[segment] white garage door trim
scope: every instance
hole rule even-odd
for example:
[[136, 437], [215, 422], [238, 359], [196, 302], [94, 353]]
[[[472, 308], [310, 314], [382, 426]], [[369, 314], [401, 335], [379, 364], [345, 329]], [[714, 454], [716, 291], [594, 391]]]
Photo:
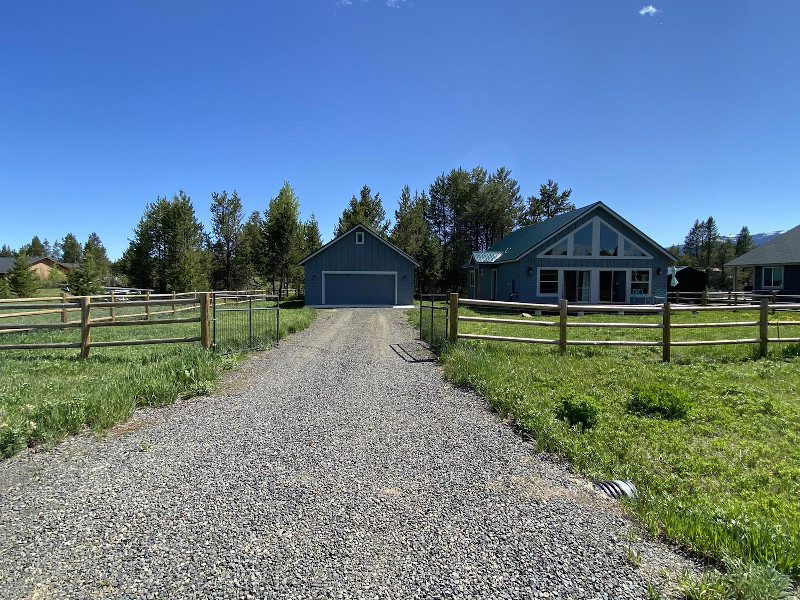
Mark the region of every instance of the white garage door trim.
[[394, 305], [398, 305], [398, 284], [397, 271], [326, 271], [322, 270], [322, 292], [321, 297], [322, 305], [326, 305], [326, 275], [350, 275], [354, 274], [359, 275], [390, 275], [394, 276]]

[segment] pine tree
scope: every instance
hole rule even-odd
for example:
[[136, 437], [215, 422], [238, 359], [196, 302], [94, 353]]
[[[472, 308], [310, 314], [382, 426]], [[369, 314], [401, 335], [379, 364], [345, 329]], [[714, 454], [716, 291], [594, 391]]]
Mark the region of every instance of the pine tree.
[[25, 252], [21, 251], [15, 259], [13, 267], [8, 273], [8, 281], [10, 289], [19, 297], [24, 298], [33, 297], [38, 287], [38, 281], [36, 275], [31, 269], [30, 263]]
[[242, 249], [237, 255], [237, 271], [241, 274], [244, 284], [248, 287], [264, 287], [264, 282], [258, 285], [258, 279], [264, 273], [265, 253], [263, 231], [263, 219], [258, 211], [254, 211], [243, 225], [240, 244]]
[[290, 266], [294, 265], [299, 258], [298, 232], [300, 228], [299, 219], [299, 202], [288, 182], [284, 182], [284, 186], [280, 190], [278, 196], [270, 200], [264, 224], [264, 237], [266, 253], [268, 261], [268, 273], [277, 276], [279, 284], [279, 292], [288, 285], [290, 273]]
[[0, 257], [2, 257], [9, 258], [14, 256], [14, 253], [10, 246], [6, 245], [8, 244], [3, 244], [1, 249], [0, 247]]
[[216, 289], [222, 288], [227, 290], [236, 289], [244, 283], [245, 279], [238, 269], [239, 264], [238, 255], [240, 249], [243, 226], [243, 214], [242, 203], [235, 189], [230, 197], [224, 189], [221, 194], [214, 192], [212, 196], [211, 212], [212, 216], [211, 248], [212, 258], [212, 286]]
[[83, 247], [82, 252], [84, 256], [90, 254], [101, 276], [109, 273], [111, 262], [107, 256], [107, 252], [100, 238], [96, 232], [92, 232], [89, 236]]
[[86, 252], [79, 263], [78, 267], [70, 271], [67, 275], [67, 283], [70, 293], [76, 296], [87, 296], [99, 293], [102, 289], [101, 280], [102, 275], [99, 267], [96, 262], [94, 253], [90, 252]]
[[334, 236], [341, 235], [359, 223], [366, 225], [384, 237], [388, 237], [390, 222], [386, 219], [386, 215], [379, 192], [372, 196], [370, 187], [365, 184], [361, 190], [359, 199], [352, 195], [349, 205], [343, 212], [334, 231]]
[[61, 248], [62, 262], [70, 264], [77, 263], [79, 262], [82, 255], [82, 248], [76, 237], [72, 233], [68, 233], [63, 239], [61, 243]]
[[530, 196], [527, 200], [528, 205], [521, 218], [521, 225], [527, 225], [539, 222], [565, 212], [576, 209], [575, 205], [568, 201], [573, 189], [568, 189], [559, 193], [559, 184], [548, 178], [547, 184], [541, 184], [539, 196]]
[[0, 278], [0, 299], [6, 299], [11, 297], [11, 290], [9, 286], [8, 280], [5, 278]]
[[40, 240], [38, 236], [34, 235], [30, 243], [25, 246], [25, 251], [26, 255], [32, 258], [39, 258], [45, 256], [45, 250], [44, 246]]
[[754, 248], [754, 245], [752, 237], [747, 226], [743, 226], [737, 237], [735, 248], [735, 256], [737, 257], [742, 256]]

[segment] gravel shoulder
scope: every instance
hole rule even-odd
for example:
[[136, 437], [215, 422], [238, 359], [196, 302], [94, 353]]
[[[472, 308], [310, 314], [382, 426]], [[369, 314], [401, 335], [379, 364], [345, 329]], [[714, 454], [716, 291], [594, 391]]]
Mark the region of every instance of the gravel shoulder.
[[668, 575], [695, 567], [665, 546], [644, 539], [616, 502], [604, 497], [557, 460], [538, 453], [488, 410], [482, 398], [444, 382], [440, 369], [417, 342], [403, 311], [387, 309], [342, 309], [324, 312], [308, 329], [245, 361], [215, 395], [143, 412], [99, 439], [88, 433], [68, 439], [50, 452], [23, 452], [0, 465], [0, 598], [357, 598], [646, 598], [648, 584], [663, 588]]

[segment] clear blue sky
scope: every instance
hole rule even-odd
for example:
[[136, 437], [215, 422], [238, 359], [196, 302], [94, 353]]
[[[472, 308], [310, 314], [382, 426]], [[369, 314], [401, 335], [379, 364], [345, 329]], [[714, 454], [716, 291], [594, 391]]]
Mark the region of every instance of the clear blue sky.
[[737, 233], [745, 223], [753, 233], [788, 228], [800, 223], [800, 7], [798, 0], [745, 1], [653, 0], [653, 4], [632, 0], [204, 0], [131, 2], [39, 0], [2, 2], [0, 14], [0, 242], [18, 248], [35, 234], [53, 241], [72, 231], [82, 243], [96, 230], [114, 259], [121, 255], [148, 202], [184, 190], [192, 197], [198, 217], [208, 225], [211, 192], [237, 189], [248, 212], [263, 209], [287, 179], [299, 196], [303, 218], [315, 212], [326, 241], [348, 200], [366, 183], [380, 194], [391, 217], [403, 185], [424, 190], [441, 173], [457, 167], [511, 168], [524, 196], [533, 195], [548, 177], [571, 189], [579, 207], [600, 199], [663, 245], [681, 242], [695, 219], [714, 216], [722, 233]]

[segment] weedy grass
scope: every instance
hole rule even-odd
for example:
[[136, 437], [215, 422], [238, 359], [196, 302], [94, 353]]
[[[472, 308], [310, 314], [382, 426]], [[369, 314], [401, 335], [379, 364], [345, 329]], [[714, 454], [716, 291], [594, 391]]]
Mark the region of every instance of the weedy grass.
[[[156, 406], [171, 403], [177, 398], [207, 394], [214, 389], [214, 383], [221, 373], [235, 366], [244, 354], [222, 356], [205, 350], [197, 342], [180, 344], [93, 348], [87, 360], [80, 360], [78, 349], [0, 351], [0, 457], [7, 457], [27, 446], [53, 443], [88, 426], [97, 432], [125, 420], [138, 406]], [[143, 327], [99, 328], [92, 330], [92, 341], [196, 336], [199, 332], [199, 323], [161, 324]], [[0, 344], [79, 341], [79, 329], [66, 330], [40, 330], [0, 335]], [[314, 310], [295, 303], [287, 303], [281, 310], [281, 338], [308, 326], [316, 315]]]
[[[660, 348], [569, 347], [563, 355], [553, 346], [485, 341], [461, 340], [444, 348], [441, 359], [446, 376], [456, 384], [471, 387], [488, 398], [501, 415], [510, 417], [536, 440], [541, 450], [561, 454], [570, 460], [577, 471], [596, 479], [629, 479], [635, 482], [641, 497], [628, 505], [655, 536], [660, 534], [700, 554], [720, 560], [726, 555], [747, 564], [767, 565], [797, 580], [800, 576], [800, 344], [771, 344], [769, 357], [757, 359], [754, 347], [744, 345], [673, 349], [672, 363], [660, 362]], [[554, 328], [472, 322], [460, 322], [458, 331], [520, 337], [554, 337]], [[658, 339], [658, 330], [571, 328], [569, 338], [600, 339]], [[711, 336], [756, 337], [752, 327], [730, 327], [722, 330], [680, 329], [680, 339], [707, 339]], [[673, 321], [747, 321], [755, 318], [741, 313], [675, 314]], [[570, 320], [608, 322], [612, 319], [654, 321], [659, 317], [593, 315]], [[798, 319], [797, 313], [784, 313], [779, 319]]]

